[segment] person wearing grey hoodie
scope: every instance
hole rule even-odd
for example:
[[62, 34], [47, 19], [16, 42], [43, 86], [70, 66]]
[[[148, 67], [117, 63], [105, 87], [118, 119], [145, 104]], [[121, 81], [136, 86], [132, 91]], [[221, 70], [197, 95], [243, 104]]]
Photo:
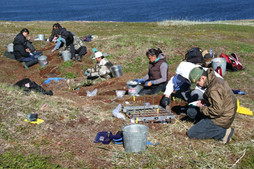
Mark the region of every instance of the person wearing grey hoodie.
[[137, 94], [142, 95], [152, 95], [161, 92], [161, 91], [164, 92], [165, 90], [168, 79], [168, 64], [167, 64], [165, 56], [159, 48], [157, 49], [151, 48], [153, 49], [149, 49], [146, 53], [146, 55], [149, 60], [149, 67], [148, 74], [144, 77], [141, 79], [136, 79], [132, 80], [135, 81], [139, 83], [144, 84], [144, 88]]

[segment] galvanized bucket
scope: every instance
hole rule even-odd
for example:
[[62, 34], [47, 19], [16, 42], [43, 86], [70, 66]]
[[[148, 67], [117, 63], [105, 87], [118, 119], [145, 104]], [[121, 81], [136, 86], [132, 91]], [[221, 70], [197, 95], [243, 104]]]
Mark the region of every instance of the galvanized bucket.
[[129, 81], [127, 82], [128, 94], [132, 96], [138, 95], [138, 94], [140, 91], [142, 87], [141, 85], [134, 81]]
[[223, 77], [226, 73], [226, 66], [227, 62], [225, 58], [216, 58], [212, 59], [212, 66], [215, 71], [217, 68], [218, 67], [220, 67], [222, 71], [222, 75]]
[[122, 69], [120, 65], [115, 65], [117, 66], [112, 66], [111, 69], [113, 77], [118, 77], [122, 76], [123, 72], [122, 74]]
[[124, 147], [126, 152], [136, 152], [145, 151], [146, 149], [147, 139], [148, 127], [144, 125], [140, 124], [132, 124], [130, 125], [124, 126], [122, 129], [123, 133]]
[[47, 56], [41, 55], [43, 56], [38, 57], [38, 61], [41, 67], [46, 66], [48, 64], [47, 60]]
[[71, 60], [71, 55], [70, 51], [66, 50], [62, 52], [62, 57], [64, 62]]

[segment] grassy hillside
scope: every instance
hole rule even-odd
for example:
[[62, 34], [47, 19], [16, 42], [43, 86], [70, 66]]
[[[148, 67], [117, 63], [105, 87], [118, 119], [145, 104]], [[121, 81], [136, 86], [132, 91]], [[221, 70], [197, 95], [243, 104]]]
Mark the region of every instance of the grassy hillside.
[[[44, 34], [49, 37], [54, 22], [0, 22], [0, 147], [0, 168], [52, 168], [184, 168], [254, 168], [254, 156], [253, 145], [254, 135], [253, 116], [238, 114], [232, 126], [235, 130], [232, 143], [224, 145], [214, 140], [197, 140], [189, 139], [185, 133], [194, 124], [184, 121], [180, 121], [178, 115], [175, 121], [169, 124], [148, 123], [149, 129], [148, 140], [153, 143], [160, 142], [158, 146], [149, 146], [145, 152], [134, 154], [126, 153], [121, 145], [104, 145], [92, 143], [98, 131], [111, 131], [115, 134], [125, 125], [129, 124], [129, 120], [125, 121], [112, 117], [112, 111], [119, 103], [124, 105], [127, 100], [133, 105], [143, 105], [144, 97], [138, 97], [135, 102], [129, 95], [121, 99], [115, 99], [115, 90], [124, 88], [128, 80], [141, 77], [147, 73], [148, 58], [144, 55], [149, 48], [160, 48], [166, 56], [169, 67], [169, 75], [173, 75], [177, 66], [182, 60], [187, 50], [195, 46], [208, 50], [212, 47], [215, 52], [229, 54], [233, 52], [238, 54], [245, 70], [234, 72], [227, 71], [225, 78], [233, 89], [241, 89], [247, 95], [235, 95], [240, 101], [240, 105], [254, 110], [254, 71], [253, 67], [254, 55], [254, 21], [198, 22], [190, 22], [168, 21], [156, 23], [89, 22], [59, 22], [62, 26], [73, 32], [78, 36], [97, 35], [98, 38], [86, 43], [88, 51], [82, 62], [64, 62], [54, 53], [50, 53], [51, 43], [37, 41], [33, 43], [37, 49], [42, 49], [44, 54], [51, 58], [47, 67], [41, 68], [37, 65], [31, 67], [29, 71], [25, 70], [19, 62], [7, 58], [3, 55], [6, 50], [6, 45], [11, 42], [18, 32], [25, 27], [29, 29], [32, 39], [36, 38], [37, 34]], [[124, 76], [90, 87], [83, 87], [77, 91], [70, 91], [64, 82], [42, 86], [53, 91], [55, 96], [47, 96], [36, 93], [25, 94], [22, 90], [15, 88], [10, 85], [24, 78], [29, 78], [40, 85], [48, 78], [50, 73], [59, 77], [82, 79], [84, 75], [82, 71], [94, 64], [90, 50], [94, 47], [111, 55], [107, 58], [113, 63], [122, 66]], [[40, 118], [46, 121], [38, 125], [29, 124], [24, 121], [28, 113], [38, 113]], [[96, 88], [98, 89], [98, 96], [92, 98], [86, 96], [86, 90], [90, 91]], [[160, 99], [161, 93], [153, 98], [148, 96], [145, 101], [154, 100], [156, 104]], [[41, 108], [43, 104], [47, 104], [45, 108]]]

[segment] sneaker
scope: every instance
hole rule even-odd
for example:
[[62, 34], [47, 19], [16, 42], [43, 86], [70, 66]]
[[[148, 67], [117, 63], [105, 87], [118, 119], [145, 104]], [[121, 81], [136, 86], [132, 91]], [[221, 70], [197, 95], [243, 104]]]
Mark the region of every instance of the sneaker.
[[225, 135], [222, 140], [222, 143], [225, 144], [229, 143], [231, 140], [231, 138], [234, 132], [234, 129], [232, 128], [228, 128], [226, 131]]
[[22, 62], [22, 66], [23, 65], [25, 69], [29, 70], [28, 65], [27, 67], [26, 62]]

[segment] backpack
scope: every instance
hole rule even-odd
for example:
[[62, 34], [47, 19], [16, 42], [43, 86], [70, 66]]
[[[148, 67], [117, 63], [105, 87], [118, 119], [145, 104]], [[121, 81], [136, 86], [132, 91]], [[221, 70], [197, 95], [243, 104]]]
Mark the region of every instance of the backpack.
[[242, 70], [244, 69], [238, 57], [235, 53], [230, 54], [232, 55], [227, 55], [222, 53], [220, 56], [221, 58], [225, 58], [227, 61], [227, 69], [229, 69], [235, 71]]
[[204, 59], [202, 54], [203, 50], [202, 49], [198, 47], [193, 47], [195, 48], [192, 48], [189, 50], [188, 51], [185, 55], [185, 59], [188, 63], [189, 62], [196, 64], [199, 63], [203, 64], [204, 63]]

